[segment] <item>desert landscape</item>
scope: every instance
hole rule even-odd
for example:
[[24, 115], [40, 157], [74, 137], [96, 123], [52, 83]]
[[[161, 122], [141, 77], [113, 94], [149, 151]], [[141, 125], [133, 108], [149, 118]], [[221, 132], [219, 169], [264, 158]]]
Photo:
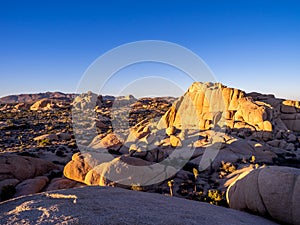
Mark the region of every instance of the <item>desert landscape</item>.
[[[137, 99], [133, 96], [102, 96], [91, 92], [79, 94], [65, 94], [57, 92], [38, 94], [8, 96], [0, 99], [0, 151], [0, 168], [1, 224], [39, 224], [54, 223], [81, 224], [184, 224], [242, 224], [300, 224], [299, 198], [300, 184], [299, 176], [300, 172], [300, 105], [298, 101], [279, 99], [269, 94], [249, 93], [217, 83], [194, 82], [184, 95], [178, 98], [170, 97], [154, 97]], [[164, 217], [162, 211], [167, 214], [166, 208], [173, 209], [172, 216]], [[113, 218], [106, 210], [123, 216]], [[136, 209], [125, 210], [127, 204]]]
[[12, 1], [0, 1], [0, 225], [99, 225], [191, 225], [300, 225], [300, 97], [299, 93], [300, 73], [300, 1], [287, 0], [270, 1], [266, 0], [236, 1], [173, 0], [55, 1]]

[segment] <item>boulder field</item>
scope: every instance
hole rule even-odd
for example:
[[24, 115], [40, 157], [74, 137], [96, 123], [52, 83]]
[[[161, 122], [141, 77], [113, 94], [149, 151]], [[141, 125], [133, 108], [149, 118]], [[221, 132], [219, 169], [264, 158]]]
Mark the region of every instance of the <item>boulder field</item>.
[[[287, 186], [286, 190], [292, 189], [296, 183], [284, 181], [287, 176], [298, 169], [270, 169], [274, 167], [263, 167], [286, 164], [299, 167], [299, 158], [300, 106], [299, 102], [275, 98], [273, 95], [266, 95], [255, 93], [246, 93], [238, 89], [230, 88], [218, 83], [206, 83], [194, 82], [183, 96], [176, 100], [163, 116], [156, 122], [144, 120], [132, 127], [128, 131], [115, 129], [107, 135], [100, 134], [81, 146], [84, 152], [76, 153], [64, 169], [64, 174], [67, 178], [90, 185], [126, 187], [133, 189], [137, 186], [148, 185], [137, 178], [146, 177], [152, 179], [152, 165], [159, 163], [165, 165], [165, 179], [159, 179], [163, 181], [174, 180], [174, 195], [182, 197], [179, 193], [183, 183], [194, 183], [195, 190], [200, 189], [207, 193], [210, 189], [227, 190], [229, 206], [241, 210], [246, 210], [290, 224], [298, 224], [298, 211], [293, 208], [295, 204], [289, 208], [278, 202], [274, 210], [269, 210], [272, 205], [273, 194], [276, 193], [276, 199], [286, 199], [286, 204], [294, 202], [295, 195], [291, 191], [292, 198], [287, 198], [287, 193], [279, 188], [281, 182]], [[247, 175], [239, 176], [240, 180], [234, 183], [228, 188], [224, 185], [231, 178], [231, 174], [235, 169], [244, 170], [248, 167], [259, 169]], [[77, 110], [83, 109], [90, 110], [91, 101], [88, 94], [83, 102], [77, 100], [76, 105]], [[258, 182], [268, 184], [272, 191], [260, 193]], [[283, 173], [287, 175], [280, 178], [280, 182], [275, 179], [266, 179], [269, 175], [274, 178]], [[194, 173], [195, 179], [191, 179], [193, 176], [191, 168], [198, 169], [199, 176]], [[252, 178], [257, 173], [262, 180]], [[260, 202], [255, 200], [260, 195], [262, 199]], [[98, 101], [97, 96], [93, 96], [94, 102]], [[267, 175], [263, 172], [255, 172], [256, 171], [269, 171]], [[282, 215], [282, 211], [290, 214]], [[164, 187], [171, 183], [165, 182]], [[177, 167], [182, 162], [181, 167]]]

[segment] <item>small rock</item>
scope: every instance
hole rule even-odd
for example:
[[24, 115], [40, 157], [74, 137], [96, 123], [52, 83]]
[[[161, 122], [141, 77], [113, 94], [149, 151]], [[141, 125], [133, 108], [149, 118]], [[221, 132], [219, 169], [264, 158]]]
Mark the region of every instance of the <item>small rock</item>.
[[176, 129], [174, 126], [171, 126], [166, 129], [166, 134], [169, 136], [173, 135], [174, 133], [175, 135]]
[[78, 182], [65, 178], [54, 178], [50, 183], [47, 188], [46, 190], [48, 191], [55, 190], [63, 189], [67, 189], [75, 187], [78, 183]]
[[39, 141], [47, 139], [50, 141], [52, 141], [56, 140], [54, 141], [58, 140], [58, 136], [55, 134], [44, 134], [46, 135], [42, 135], [34, 138], [34, 141]]
[[177, 137], [173, 135], [170, 135], [170, 143], [172, 147], [181, 147], [182, 145], [181, 140]]
[[287, 138], [288, 142], [296, 142], [297, 140], [297, 139], [296, 135], [292, 134], [289, 134]]

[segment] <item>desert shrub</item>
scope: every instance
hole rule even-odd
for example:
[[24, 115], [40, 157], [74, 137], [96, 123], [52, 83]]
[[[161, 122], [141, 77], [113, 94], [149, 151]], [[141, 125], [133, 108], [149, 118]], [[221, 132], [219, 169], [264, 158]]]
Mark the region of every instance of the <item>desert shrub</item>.
[[221, 202], [223, 199], [223, 194], [218, 190], [214, 189], [210, 189], [209, 191], [208, 189], [208, 193], [207, 195], [209, 203], [216, 205], [218, 205], [220, 201]]
[[233, 164], [229, 162], [225, 163], [226, 162], [222, 161], [222, 166], [221, 164], [220, 170], [225, 172], [225, 173], [229, 174], [235, 171], [236, 171], [236, 166]]
[[131, 186], [131, 190], [138, 191], [143, 191], [144, 190], [143, 187], [138, 184], [132, 184]]
[[16, 192], [15, 186], [13, 185], [7, 185], [2, 187], [0, 196], [2, 201], [7, 200], [13, 197], [13, 196]]
[[51, 144], [51, 141], [50, 140], [46, 138], [47, 139], [40, 140], [38, 141], [38, 145], [41, 147], [43, 147]]
[[222, 192], [216, 189], [211, 189], [207, 191], [207, 193], [201, 191], [196, 193], [195, 200], [196, 200], [209, 203], [214, 205], [228, 207], [227, 200], [226, 202], [225, 192]]

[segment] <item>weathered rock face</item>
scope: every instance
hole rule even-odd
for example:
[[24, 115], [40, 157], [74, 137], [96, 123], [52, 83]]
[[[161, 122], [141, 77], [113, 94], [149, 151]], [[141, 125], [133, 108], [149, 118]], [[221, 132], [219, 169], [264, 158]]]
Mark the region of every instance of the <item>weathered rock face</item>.
[[234, 209], [249, 211], [265, 216], [269, 216], [279, 221], [289, 224], [300, 225], [300, 195], [299, 197], [300, 189], [300, 170], [298, 169], [287, 167], [265, 167], [250, 171], [246, 171], [240, 174], [227, 190], [227, 199], [230, 207]]
[[265, 95], [257, 93], [249, 93], [248, 96], [250, 96], [256, 101], [263, 102], [271, 106], [272, 108], [272, 112], [274, 116], [274, 118], [279, 118], [275, 121], [274, 125], [278, 127], [278, 130], [286, 128], [292, 131], [299, 132], [300, 130], [300, 105], [299, 101], [296, 101], [280, 99], [275, 98], [273, 95]]
[[178, 128], [188, 128], [192, 127], [204, 130], [208, 129], [217, 124], [221, 126], [225, 125], [234, 127], [234, 121], [241, 121], [259, 130], [264, 130], [264, 121], [268, 121], [266, 107], [257, 104], [246, 97], [244, 92], [236, 89], [226, 87], [221, 84], [203, 83], [195, 82], [188, 90], [183, 97], [178, 100], [163, 117], [159, 124], [162, 127], [174, 126]]
[[[264, 164], [264, 163], [269, 164], [273, 164], [273, 160], [278, 156], [267, 147], [253, 141], [241, 139], [232, 139], [226, 142], [222, 143], [218, 153], [214, 159], [211, 164], [211, 168], [215, 170], [219, 170], [218, 169], [222, 163], [222, 161], [225, 162], [237, 163], [239, 161], [245, 159], [250, 159], [252, 156], [255, 157], [255, 163]], [[200, 162], [203, 156], [203, 149], [202, 154], [189, 161], [195, 165], [199, 165]]]
[[262, 95], [255, 93], [247, 94], [240, 90], [227, 87], [221, 84], [205, 83], [195, 82], [188, 90], [183, 97], [177, 100], [162, 118], [159, 124], [159, 128], [167, 128], [171, 126], [178, 128], [197, 128], [203, 130], [207, 130], [215, 125], [224, 126], [231, 128], [247, 128], [251, 130], [270, 132], [276, 130], [289, 129], [293, 131], [300, 131], [300, 109], [299, 102], [293, 101], [286, 101], [274, 98], [274, 96], [266, 95]]
[[230, 209], [215, 206], [205, 203], [176, 198], [172, 198], [157, 194], [132, 191], [117, 188], [103, 187], [86, 187], [80, 188], [50, 192], [36, 195], [23, 197], [2, 203], [0, 203], [0, 224], [8, 224], [12, 221], [17, 224], [23, 223], [28, 224], [92, 224], [158, 224], [196, 224], [209, 225], [214, 224], [219, 225], [224, 224], [255, 225], [275, 225], [276, 223], [260, 217]]
[[290, 101], [286, 100], [281, 103], [280, 112], [281, 110], [281, 116], [280, 116], [283, 122], [284, 122], [288, 129], [299, 132], [300, 130], [300, 110], [299, 101]]

